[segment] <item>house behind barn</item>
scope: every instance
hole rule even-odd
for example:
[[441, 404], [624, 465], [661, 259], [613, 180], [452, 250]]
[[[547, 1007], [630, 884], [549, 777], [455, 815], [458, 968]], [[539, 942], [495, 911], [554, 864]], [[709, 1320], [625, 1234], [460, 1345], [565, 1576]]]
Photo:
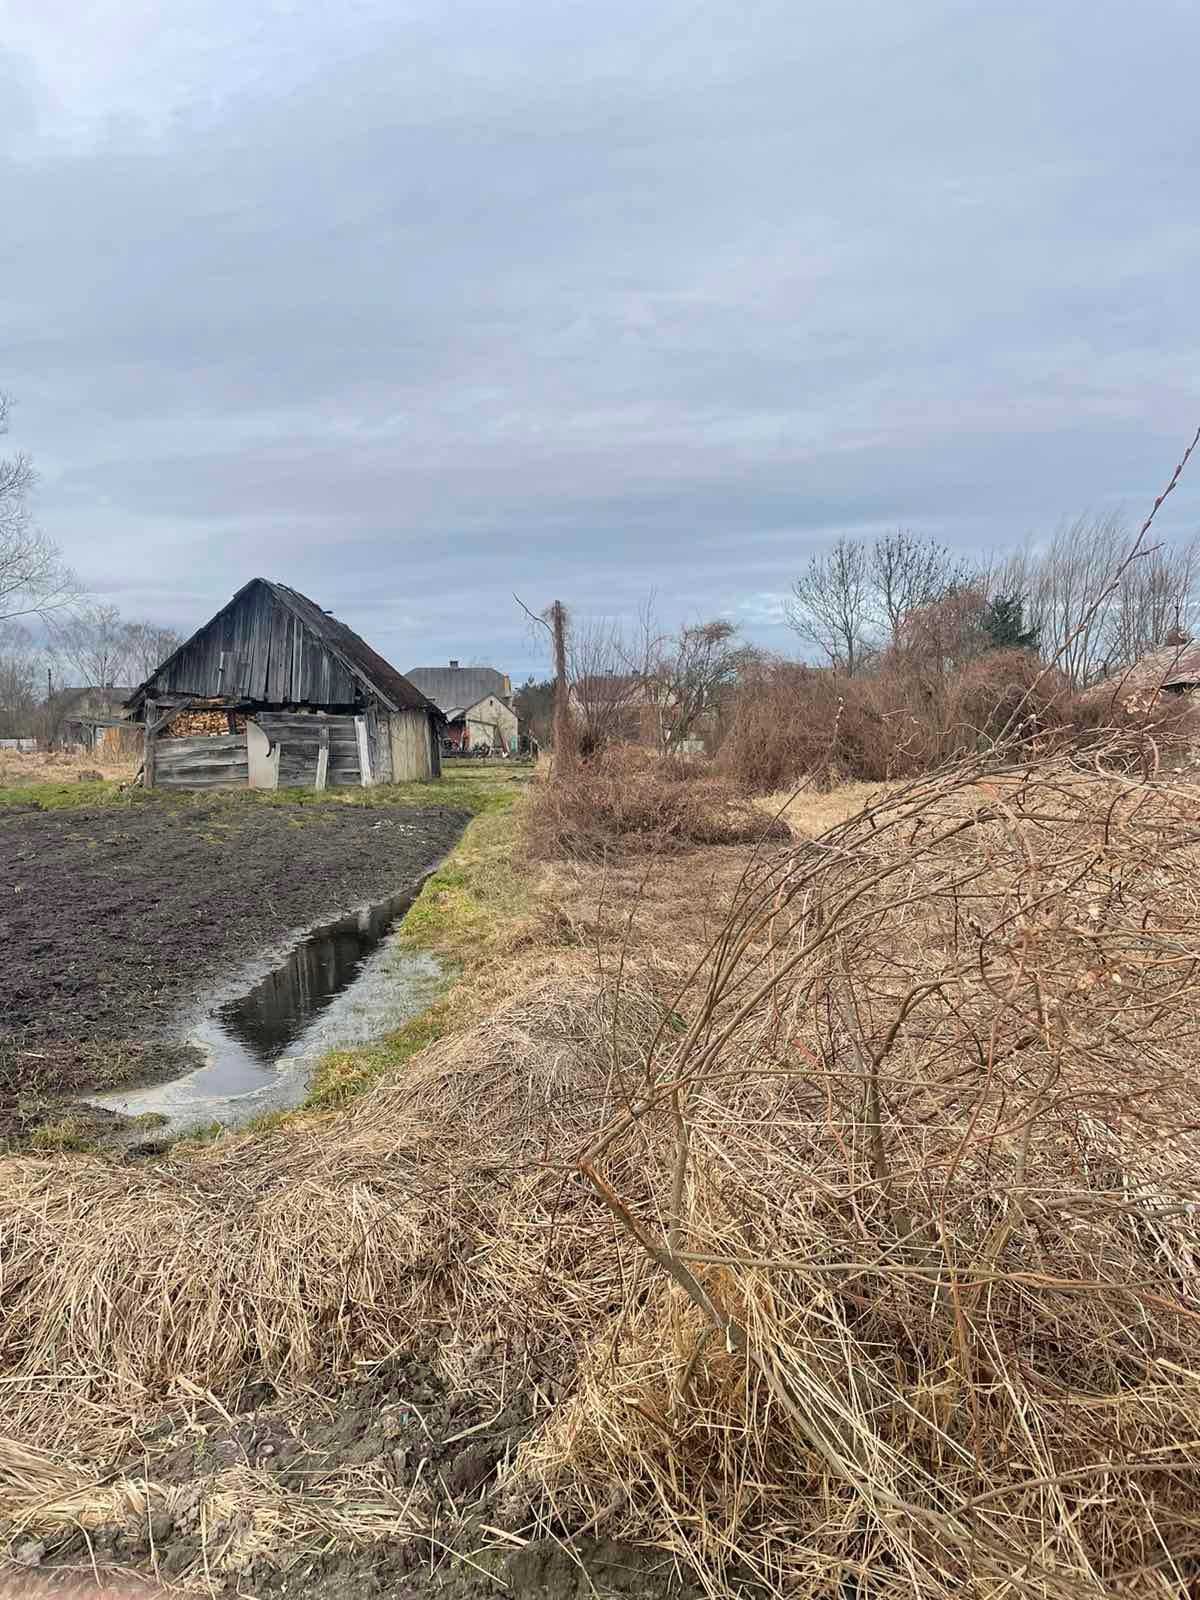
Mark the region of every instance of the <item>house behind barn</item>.
[[453, 658], [446, 667], [417, 667], [409, 670], [408, 679], [438, 707], [446, 717], [445, 738], [452, 747], [464, 752], [485, 747], [494, 753], [500, 750], [516, 755], [519, 747], [519, 724], [512, 702], [512, 686], [508, 676], [491, 667], [463, 667]]
[[66, 687], [55, 693], [48, 705], [51, 730], [56, 743], [89, 752], [100, 758], [117, 759], [133, 754], [139, 735], [137, 729], [113, 726], [129, 717], [124, 705], [133, 691], [127, 687], [95, 686]]
[[444, 720], [436, 705], [347, 626], [300, 593], [282, 584], [256, 577], [156, 669], [129, 697], [126, 707], [143, 729], [145, 786], [189, 789], [354, 786], [437, 778], [440, 774], [440, 736]]

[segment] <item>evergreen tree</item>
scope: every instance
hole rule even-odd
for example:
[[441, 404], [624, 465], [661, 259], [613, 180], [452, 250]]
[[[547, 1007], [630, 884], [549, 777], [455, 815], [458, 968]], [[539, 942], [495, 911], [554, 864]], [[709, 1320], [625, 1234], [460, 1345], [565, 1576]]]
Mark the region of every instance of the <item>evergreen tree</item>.
[[990, 648], [1001, 649], [1036, 649], [1038, 645], [1038, 631], [1036, 627], [1026, 630], [1024, 626], [1024, 602], [1020, 594], [1012, 595], [998, 595], [990, 601], [985, 609], [983, 619], [983, 630], [988, 639]]

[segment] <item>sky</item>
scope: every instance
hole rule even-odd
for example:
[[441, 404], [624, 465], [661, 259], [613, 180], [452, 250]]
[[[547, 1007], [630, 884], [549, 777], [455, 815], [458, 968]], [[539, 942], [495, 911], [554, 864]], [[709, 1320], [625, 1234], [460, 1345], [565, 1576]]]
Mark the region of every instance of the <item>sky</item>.
[[[629, 616], [652, 588], [664, 623], [725, 615], [766, 648], [800, 651], [781, 609], [795, 573], [840, 533], [869, 536], [900, 525], [980, 553], [1045, 532], [1084, 509], [1141, 518], [1200, 419], [1195, 287], [1200, 266], [1200, 10], [1187, 0], [960, 3], [948, 0], [339, 0], [3, 0], [0, 60], [0, 386], [16, 399], [9, 445], [29, 451], [40, 471], [36, 516], [97, 594], [129, 614], [191, 631], [253, 575], [289, 582], [357, 628], [400, 669], [457, 658], [527, 676], [546, 656], [511, 596], [539, 609], [558, 597], [584, 616]], [[1162, 513], [1167, 534], [1200, 527], [1200, 470]]]

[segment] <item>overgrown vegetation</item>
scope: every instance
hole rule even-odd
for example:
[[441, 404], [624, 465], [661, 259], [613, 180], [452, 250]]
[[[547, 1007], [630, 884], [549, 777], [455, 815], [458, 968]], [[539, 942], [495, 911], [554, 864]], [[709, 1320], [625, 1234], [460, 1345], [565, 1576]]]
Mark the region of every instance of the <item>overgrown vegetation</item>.
[[759, 810], [747, 802], [732, 781], [709, 773], [706, 763], [683, 757], [659, 756], [655, 751], [632, 745], [612, 745], [539, 787], [532, 803], [529, 824], [530, 851], [538, 859], [565, 857], [599, 861], [623, 852], [656, 852], [719, 844], [755, 844], [773, 836], [778, 839], [787, 835]]
[[[1194, 1248], [1200, 923], [1194, 795], [1152, 764], [1134, 781], [1058, 755], [998, 770], [994, 759], [964, 762], [881, 795], [819, 837], [770, 852], [697, 850], [556, 865], [527, 907], [507, 899], [503, 816], [476, 819], [473, 867], [447, 865], [421, 936], [448, 941], [492, 918], [470, 967], [478, 994], [332, 1070], [320, 1104], [340, 1109], [176, 1153], [168, 1168], [10, 1161], [0, 1186], [0, 1228], [8, 1270], [2, 1355], [10, 1377], [7, 1515], [49, 1543], [184, 1502], [138, 1455], [137, 1476], [97, 1483], [124, 1438], [199, 1389], [229, 1406], [264, 1377], [290, 1395], [378, 1361], [432, 1353], [443, 1381], [503, 1409], [518, 1387], [533, 1398], [533, 1427], [503, 1477], [512, 1537], [587, 1528], [674, 1551], [717, 1596], [752, 1578], [767, 1595], [844, 1593], [866, 1575], [873, 1596], [951, 1600], [969, 1571], [981, 1593], [1166, 1595], [1162, 1576], [1190, 1547], [1200, 1426]], [[338, 1510], [337, 1539], [385, 1539], [374, 1491]], [[320, 1485], [271, 1525], [285, 1544], [326, 1516]], [[186, 1486], [214, 1515], [228, 1489], [219, 1473]], [[415, 1499], [398, 1526], [415, 1533], [443, 1513]], [[514, 942], [514, 918], [539, 930]]]
[[1169, 746], [1186, 739], [1195, 714], [1186, 698], [1162, 697], [1129, 713], [1104, 692], [1076, 695], [1062, 675], [1025, 650], [996, 650], [953, 666], [893, 658], [877, 669], [850, 677], [785, 661], [762, 661], [744, 678], [731, 705], [716, 768], [750, 794], [774, 793], [808, 779], [824, 787], [847, 781], [887, 782], [912, 778], [963, 757], [995, 751], [1000, 760], [1014, 738], [1031, 756], [1058, 747], [1100, 740], [1111, 759], [1123, 748], [1110, 737], [1124, 728], [1129, 733], [1128, 752], [1137, 757], [1144, 735], [1152, 732]]
[[[1195, 1219], [1200, 1202], [1200, 840], [1194, 788], [1162, 759], [1174, 707], [1116, 728], [1035, 663], [1017, 607], [991, 608], [988, 649], [962, 648], [970, 603], [902, 617], [887, 665], [849, 675], [776, 665], [732, 718], [727, 773], [612, 742], [565, 750], [529, 799], [526, 849], [539, 881], [519, 884], [510, 813], [479, 815], [412, 920], [409, 938], [466, 952], [471, 982], [378, 1050], [329, 1058], [313, 1114], [177, 1154], [168, 1170], [17, 1160], [0, 1183], [0, 1238], [10, 1286], [0, 1335], [13, 1437], [0, 1447], [0, 1500], [19, 1529], [67, 1547], [84, 1531], [235, 1504], [234, 1485], [219, 1474], [182, 1486], [158, 1480], [143, 1443], [149, 1422], [186, 1416], [200, 1394], [229, 1409], [266, 1379], [297, 1409], [312, 1385], [417, 1357], [496, 1417], [522, 1396], [522, 1443], [496, 1463], [486, 1535], [507, 1542], [584, 1533], [669, 1551], [711, 1594], [954, 1600], [965, 1591], [1025, 1600], [1183, 1596], [1195, 1582], [1200, 1348]], [[239, 1482], [285, 1559], [315, 1540], [370, 1546], [406, 1534], [440, 1546], [466, 1525], [450, 1497], [396, 1497], [382, 1456], [366, 1483], [330, 1473], [303, 1496]], [[768, 841], [744, 794], [850, 772], [885, 780], [830, 826]], [[239, 1571], [224, 1545], [193, 1574], [211, 1585]], [[140, 1453], [123, 1476], [101, 1471], [136, 1439]]]

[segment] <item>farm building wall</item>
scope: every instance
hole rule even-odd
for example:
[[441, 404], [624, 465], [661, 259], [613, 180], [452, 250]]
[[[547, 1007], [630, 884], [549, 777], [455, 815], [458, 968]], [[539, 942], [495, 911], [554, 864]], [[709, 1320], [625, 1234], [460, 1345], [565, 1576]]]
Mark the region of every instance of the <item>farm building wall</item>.
[[[249, 785], [257, 788], [358, 786], [362, 783], [358, 723], [355, 716], [262, 712], [245, 719], [244, 729], [233, 733], [161, 738], [156, 742], [155, 785], [178, 788], [236, 787]], [[322, 771], [321, 750], [326, 751]]]
[[486, 744], [494, 752], [500, 748], [515, 753], [518, 745], [518, 719], [515, 712], [495, 695], [489, 695], [467, 709], [465, 718], [467, 741], [471, 748]]
[[243, 787], [249, 782], [246, 733], [229, 734], [162, 739], [158, 741], [155, 757], [155, 782], [157, 787], [192, 790]]
[[435, 735], [430, 715], [422, 711], [402, 711], [391, 713], [380, 721], [386, 725], [388, 737], [379, 741], [381, 745], [387, 743], [391, 769], [390, 782], [427, 781], [440, 775], [440, 764], [435, 743]]
[[352, 672], [262, 583], [249, 586], [159, 670], [154, 679], [154, 695], [186, 694], [207, 698], [237, 698], [274, 704], [309, 704], [350, 707], [360, 699], [361, 690]]
[[367, 716], [298, 712], [259, 712], [246, 716], [239, 731], [228, 733], [165, 735], [156, 740], [155, 783], [168, 788], [223, 788], [245, 786], [264, 788], [362, 786], [365, 760], [369, 783], [424, 781], [441, 775], [430, 718], [426, 712], [377, 713], [374, 709]]

